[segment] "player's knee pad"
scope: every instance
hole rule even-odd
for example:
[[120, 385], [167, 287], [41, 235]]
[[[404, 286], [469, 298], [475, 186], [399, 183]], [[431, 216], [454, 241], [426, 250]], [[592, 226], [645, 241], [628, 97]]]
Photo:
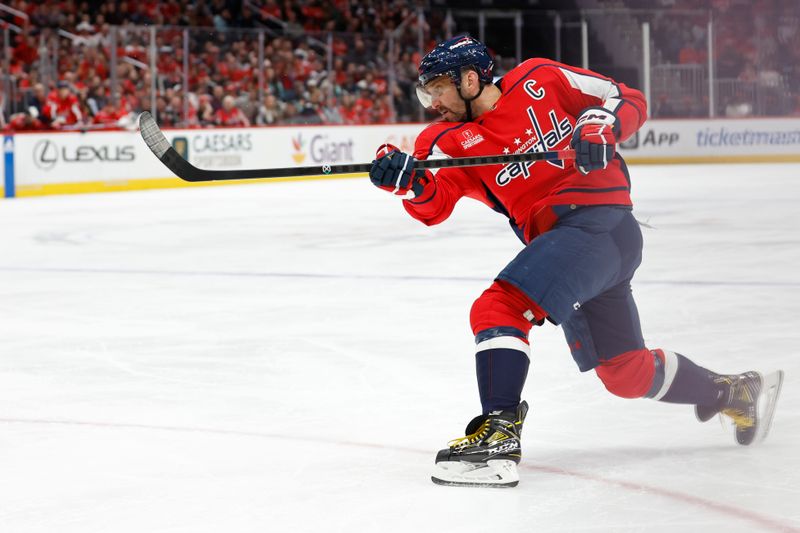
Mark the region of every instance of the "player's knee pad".
[[525, 294], [511, 284], [497, 280], [473, 303], [470, 314], [470, 321], [473, 332], [477, 337], [480, 333], [492, 330], [497, 330], [498, 335], [508, 335], [526, 339], [529, 331], [533, 324], [545, 318], [546, 314], [536, 303], [531, 301]]
[[625, 398], [639, 398], [647, 395], [653, 386], [657, 368], [663, 368], [662, 360], [658, 359], [658, 354], [644, 348], [639, 350], [623, 353], [603, 362], [595, 369], [598, 376], [604, 384], [607, 390], [613, 394]]

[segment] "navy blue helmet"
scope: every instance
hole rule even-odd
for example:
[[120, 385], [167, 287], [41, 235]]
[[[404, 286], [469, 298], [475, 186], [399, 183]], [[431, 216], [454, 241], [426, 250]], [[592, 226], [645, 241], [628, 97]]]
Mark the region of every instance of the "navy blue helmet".
[[479, 41], [467, 35], [461, 35], [438, 44], [435, 48], [423, 57], [418, 68], [420, 85], [423, 86], [436, 77], [446, 74], [450, 76], [457, 88], [460, 88], [461, 72], [463, 67], [473, 68], [477, 73], [482, 84], [487, 84], [493, 81], [492, 71], [494, 63], [485, 45]]

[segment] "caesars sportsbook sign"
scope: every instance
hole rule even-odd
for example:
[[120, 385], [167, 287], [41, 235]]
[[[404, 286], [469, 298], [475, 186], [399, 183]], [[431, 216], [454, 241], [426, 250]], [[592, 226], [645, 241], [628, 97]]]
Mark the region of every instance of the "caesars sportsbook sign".
[[267, 128], [165, 131], [166, 136], [178, 153], [198, 168], [221, 170], [276, 167], [313, 166], [324, 164], [343, 164], [365, 162], [374, 159], [375, 148], [385, 142], [393, 142], [409, 150], [413, 150], [413, 141], [422, 128], [419, 124], [395, 126], [366, 126], [362, 127], [344, 126], [312, 127], [275, 127]]

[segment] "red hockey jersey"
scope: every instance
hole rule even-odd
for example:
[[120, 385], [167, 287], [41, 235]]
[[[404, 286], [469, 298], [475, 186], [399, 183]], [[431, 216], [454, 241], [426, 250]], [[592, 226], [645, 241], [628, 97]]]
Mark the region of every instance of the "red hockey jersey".
[[[430, 125], [416, 138], [414, 157], [418, 159], [447, 158], [568, 149], [576, 119], [585, 108], [601, 106], [617, 115], [620, 129], [618, 141], [622, 141], [639, 129], [646, 119], [646, 103], [641, 93], [594, 72], [535, 57], [524, 62], [504, 76], [497, 84], [502, 93], [494, 108], [470, 123], [437, 122]], [[555, 220], [551, 205], [631, 205], [629, 176], [624, 162], [618, 153], [605, 169], [582, 175], [574, 167], [572, 161], [542, 161], [477, 167], [447, 168], [429, 171], [430, 180], [420, 197], [402, 202], [413, 217], [428, 225], [438, 224], [448, 218], [458, 200], [464, 196], [479, 200], [508, 217], [520, 236], [527, 242], [550, 227]]]
[[229, 110], [221, 107], [214, 113], [214, 122], [220, 126], [235, 127], [246, 127], [250, 126], [250, 122], [241, 110], [237, 108], [233, 108]]
[[48, 95], [45, 107], [45, 113], [51, 121], [62, 120], [63, 124], [72, 125], [82, 120], [78, 97], [71, 93], [62, 99], [56, 90], [54, 90]]

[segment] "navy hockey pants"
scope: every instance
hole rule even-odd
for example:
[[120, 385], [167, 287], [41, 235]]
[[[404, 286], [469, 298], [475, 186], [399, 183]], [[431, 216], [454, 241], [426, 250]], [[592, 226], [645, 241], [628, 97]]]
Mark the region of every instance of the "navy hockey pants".
[[622, 206], [555, 206], [559, 219], [552, 229], [533, 239], [497, 277], [516, 286], [547, 312], [549, 321], [562, 326], [573, 357], [582, 372], [591, 370], [603, 361], [626, 352], [645, 348], [638, 313], [631, 291], [630, 280], [641, 262], [642, 240], [640, 229], [629, 208]]

